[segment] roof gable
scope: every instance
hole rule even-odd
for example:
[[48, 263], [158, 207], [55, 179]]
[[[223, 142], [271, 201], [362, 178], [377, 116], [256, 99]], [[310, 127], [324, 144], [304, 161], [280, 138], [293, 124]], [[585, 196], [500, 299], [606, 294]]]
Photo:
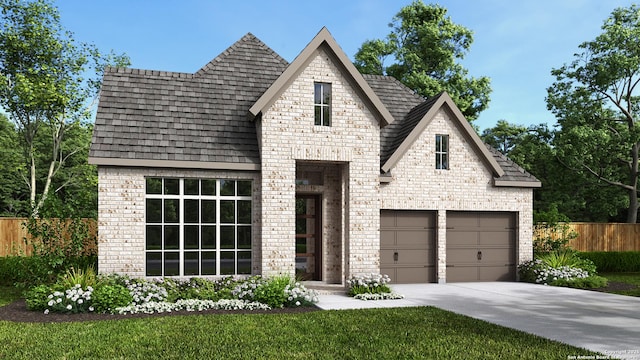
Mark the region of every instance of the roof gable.
[[446, 92], [442, 93], [432, 98], [425, 101], [411, 110], [404, 119], [402, 126], [398, 126], [394, 141], [391, 145], [390, 155], [386, 161], [382, 164], [382, 171], [387, 172], [392, 169], [413, 144], [435, 116], [441, 109], [445, 109], [452, 114], [451, 119], [455, 124], [466, 139], [467, 138], [474, 149], [496, 177], [500, 177], [504, 175], [504, 171], [457, 107], [451, 98]]
[[355, 67], [328, 31], [324, 26], [320, 31], [285, 70], [253, 105], [249, 110], [249, 116], [254, 119], [273, 104], [286, 88], [304, 69], [309, 63], [318, 49], [322, 48], [333, 58], [334, 62], [343, 73], [351, 84], [360, 94], [380, 123], [382, 128], [393, 121], [393, 117], [382, 103], [376, 94]]

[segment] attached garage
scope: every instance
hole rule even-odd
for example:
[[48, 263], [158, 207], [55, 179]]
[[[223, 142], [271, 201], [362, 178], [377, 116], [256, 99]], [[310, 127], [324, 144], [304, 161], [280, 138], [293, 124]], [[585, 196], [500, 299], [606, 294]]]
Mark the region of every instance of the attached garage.
[[446, 282], [498, 281], [515, 281], [517, 261], [516, 252], [516, 218], [515, 213], [501, 212], [458, 212], [448, 211], [447, 216], [446, 243]]
[[393, 283], [423, 283], [436, 281], [435, 257], [436, 251], [436, 212], [429, 211], [381, 210], [381, 229], [381, 273], [389, 275]]

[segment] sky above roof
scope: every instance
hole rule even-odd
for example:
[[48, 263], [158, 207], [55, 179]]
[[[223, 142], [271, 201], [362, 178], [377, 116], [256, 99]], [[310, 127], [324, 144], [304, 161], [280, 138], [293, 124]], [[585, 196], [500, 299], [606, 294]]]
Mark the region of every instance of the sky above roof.
[[[103, 51], [113, 50], [129, 55], [134, 68], [193, 73], [250, 31], [290, 63], [323, 26], [327, 27], [338, 43], [351, 59], [365, 40], [385, 37], [389, 32], [388, 24], [401, 7], [410, 4], [412, 0], [325, 0], [319, 3], [302, 0], [253, 0], [231, 1], [197, 0], [111, 0], [107, 1], [59, 0], [55, 2], [60, 12], [62, 25], [74, 33], [76, 40], [94, 43]], [[473, 77], [488, 76], [492, 84], [491, 104], [474, 123], [482, 129], [494, 126], [499, 119], [526, 126], [543, 123], [553, 126], [556, 122], [545, 103], [546, 90], [554, 81], [549, 71], [570, 62], [580, 43], [594, 39], [601, 31], [600, 27], [614, 8], [631, 6], [632, 0], [476, 0], [444, 0], [435, 2], [445, 7], [453, 21], [474, 31], [474, 43], [462, 63]]]

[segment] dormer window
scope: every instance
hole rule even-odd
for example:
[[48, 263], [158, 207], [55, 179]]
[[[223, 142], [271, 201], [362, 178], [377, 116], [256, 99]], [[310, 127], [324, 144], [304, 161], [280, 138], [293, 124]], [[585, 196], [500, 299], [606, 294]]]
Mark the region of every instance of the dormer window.
[[435, 157], [436, 155], [435, 163], [436, 169], [442, 169], [446, 170], [449, 169], [448, 153], [449, 137], [448, 135], [436, 134], [436, 142]]
[[316, 82], [314, 85], [314, 110], [315, 114], [314, 117], [315, 125], [322, 126], [331, 126], [331, 83], [320, 83]]

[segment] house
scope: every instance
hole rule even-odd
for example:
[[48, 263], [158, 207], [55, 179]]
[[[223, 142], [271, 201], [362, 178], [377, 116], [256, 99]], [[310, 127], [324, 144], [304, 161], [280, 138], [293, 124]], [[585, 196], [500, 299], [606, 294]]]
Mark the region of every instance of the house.
[[295, 274], [304, 279], [342, 285], [350, 275], [377, 272], [388, 273], [394, 282], [435, 282], [516, 280], [516, 264], [532, 259], [532, 193], [540, 181], [482, 142], [446, 92], [425, 100], [393, 78], [360, 74], [324, 27], [291, 63], [287, 62], [253, 35], [249, 33], [195, 73], [185, 73], [115, 68], [105, 71], [89, 160], [99, 168], [99, 270], [104, 273], [116, 272], [142, 277]]

